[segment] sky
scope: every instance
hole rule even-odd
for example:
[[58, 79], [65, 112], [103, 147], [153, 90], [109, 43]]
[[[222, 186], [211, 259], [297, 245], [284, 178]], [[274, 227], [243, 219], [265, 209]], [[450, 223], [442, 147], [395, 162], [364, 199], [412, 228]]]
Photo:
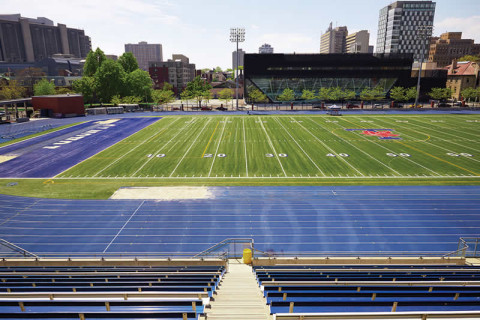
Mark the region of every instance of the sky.
[[[236, 44], [229, 41], [230, 27], [244, 27], [246, 31], [246, 40], [238, 46], [248, 53], [258, 53], [258, 48], [266, 42], [273, 47], [276, 53], [319, 53], [321, 34], [325, 32], [330, 22], [335, 26], [347, 26], [349, 33], [367, 29], [370, 33], [370, 45], [375, 45], [376, 39], [379, 10], [393, 1], [383, 0], [288, 0], [138, 0], [82, 0], [78, 1], [64, 0], [0, 0], [1, 14], [19, 13], [26, 18], [47, 17], [57, 23], [65, 24], [69, 27], [83, 29], [91, 38], [93, 50], [98, 47], [108, 54], [122, 55], [125, 43], [136, 43], [143, 41], [162, 44], [164, 60], [171, 58], [172, 54], [183, 54], [190, 58], [190, 62], [196, 64], [197, 69], [220, 67], [224, 69], [232, 67], [232, 53], [236, 48]], [[480, 0], [437, 0], [434, 27], [434, 36], [447, 31], [463, 31], [463, 38], [474, 39], [476, 43], [480, 43]]]

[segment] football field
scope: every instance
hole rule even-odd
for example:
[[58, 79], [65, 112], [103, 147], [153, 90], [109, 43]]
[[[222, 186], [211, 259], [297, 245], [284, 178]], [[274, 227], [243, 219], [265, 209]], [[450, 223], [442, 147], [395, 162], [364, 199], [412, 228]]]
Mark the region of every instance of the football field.
[[370, 179], [374, 180], [419, 179], [459, 178], [467, 181], [477, 181], [480, 177], [480, 115], [420, 115], [346, 115], [338, 117], [318, 115], [257, 115], [167, 116], [136, 133], [58, 175], [55, 179], [169, 179], [176, 180], [247, 179], [252, 182], [262, 179], [291, 179], [297, 181]]

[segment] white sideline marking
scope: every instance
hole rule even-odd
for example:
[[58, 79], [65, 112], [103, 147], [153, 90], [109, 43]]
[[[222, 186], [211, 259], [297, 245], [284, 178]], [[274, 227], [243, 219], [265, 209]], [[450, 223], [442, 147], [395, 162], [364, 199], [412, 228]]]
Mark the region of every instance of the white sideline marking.
[[[266, 135], [271, 148], [273, 149], [274, 153], [274, 154], [278, 154], [273, 146], [272, 142], [264, 126], [263, 121], [260, 121], [261, 126], [264, 131]], [[279, 157], [276, 157], [277, 160], [280, 165], [285, 177], [287, 177], [287, 175], [284, 169], [283, 165], [282, 165], [280, 160]]]
[[144, 203], [145, 201], [144, 199], [142, 202], [132, 214], [122, 227], [111, 241], [104, 250], [103, 253], [105, 253], [111, 245], [123, 230], [128, 223], [137, 212]]
[[[322, 180], [335, 179], [339, 178], [342, 179], [376, 179], [383, 178], [394, 179], [431, 178], [435, 179], [444, 178], [473, 178], [480, 179], [480, 176], [468, 175], [431, 175], [415, 176], [407, 175], [399, 176], [395, 175], [383, 176], [372, 175], [366, 176], [340, 176], [342, 175], [334, 176], [321, 176], [311, 177], [303, 176], [305, 177], [283, 176], [277, 175], [277, 177], [270, 177], [273, 179], [286, 179], [284, 178], [293, 179], [318, 179]], [[181, 180], [190, 179], [231, 179], [231, 177], [210, 177], [194, 176], [180, 177], [156, 177], [156, 179], [183, 179]], [[86, 179], [93, 179], [104, 180], [119, 179], [112, 177], [99, 177], [79, 176], [77, 177], [60, 177], [55, 179], [65, 180], [69, 180], [73, 179], [77, 180]], [[249, 177], [235, 177], [232, 179], [257, 179], [262, 177], [251, 176]], [[144, 179], [144, 177], [121, 177], [126, 180], [133, 179]], [[32, 179], [44, 180], [47, 178], [27, 178]], [[15, 179], [18, 177], [12, 177], [11, 179]], [[271, 178], [269, 177], [264, 177], [264, 179]], [[154, 177], [150, 177], [149, 179], [154, 179]], [[22, 177], [17, 178], [21, 179]]]

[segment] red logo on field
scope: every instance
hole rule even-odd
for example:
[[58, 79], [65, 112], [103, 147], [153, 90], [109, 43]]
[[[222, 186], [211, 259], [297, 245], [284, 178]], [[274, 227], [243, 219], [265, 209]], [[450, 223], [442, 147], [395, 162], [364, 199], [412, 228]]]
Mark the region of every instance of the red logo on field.
[[385, 131], [369, 130], [365, 130], [361, 133], [370, 136], [376, 136], [380, 138], [385, 138], [396, 137], [400, 136], [398, 134], [394, 134], [390, 131]]

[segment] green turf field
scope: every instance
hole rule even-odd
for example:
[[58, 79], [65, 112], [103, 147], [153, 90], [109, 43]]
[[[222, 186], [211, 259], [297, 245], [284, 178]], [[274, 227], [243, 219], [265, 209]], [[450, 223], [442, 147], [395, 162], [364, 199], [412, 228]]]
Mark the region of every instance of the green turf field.
[[[466, 183], [478, 181], [480, 177], [480, 115], [345, 115], [340, 117], [305, 115], [286, 115], [244, 116], [226, 115], [222, 116], [170, 116], [163, 119], [57, 176], [61, 179], [103, 179], [130, 180], [145, 179], [167, 183], [176, 180], [195, 182], [228, 181], [234, 185], [236, 180], [249, 182], [276, 180], [309, 183], [317, 181], [368, 181], [429, 180], [460, 179]], [[383, 135], [395, 139], [380, 139], [379, 135]], [[365, 129], [378, 129], [371, 132]]]

